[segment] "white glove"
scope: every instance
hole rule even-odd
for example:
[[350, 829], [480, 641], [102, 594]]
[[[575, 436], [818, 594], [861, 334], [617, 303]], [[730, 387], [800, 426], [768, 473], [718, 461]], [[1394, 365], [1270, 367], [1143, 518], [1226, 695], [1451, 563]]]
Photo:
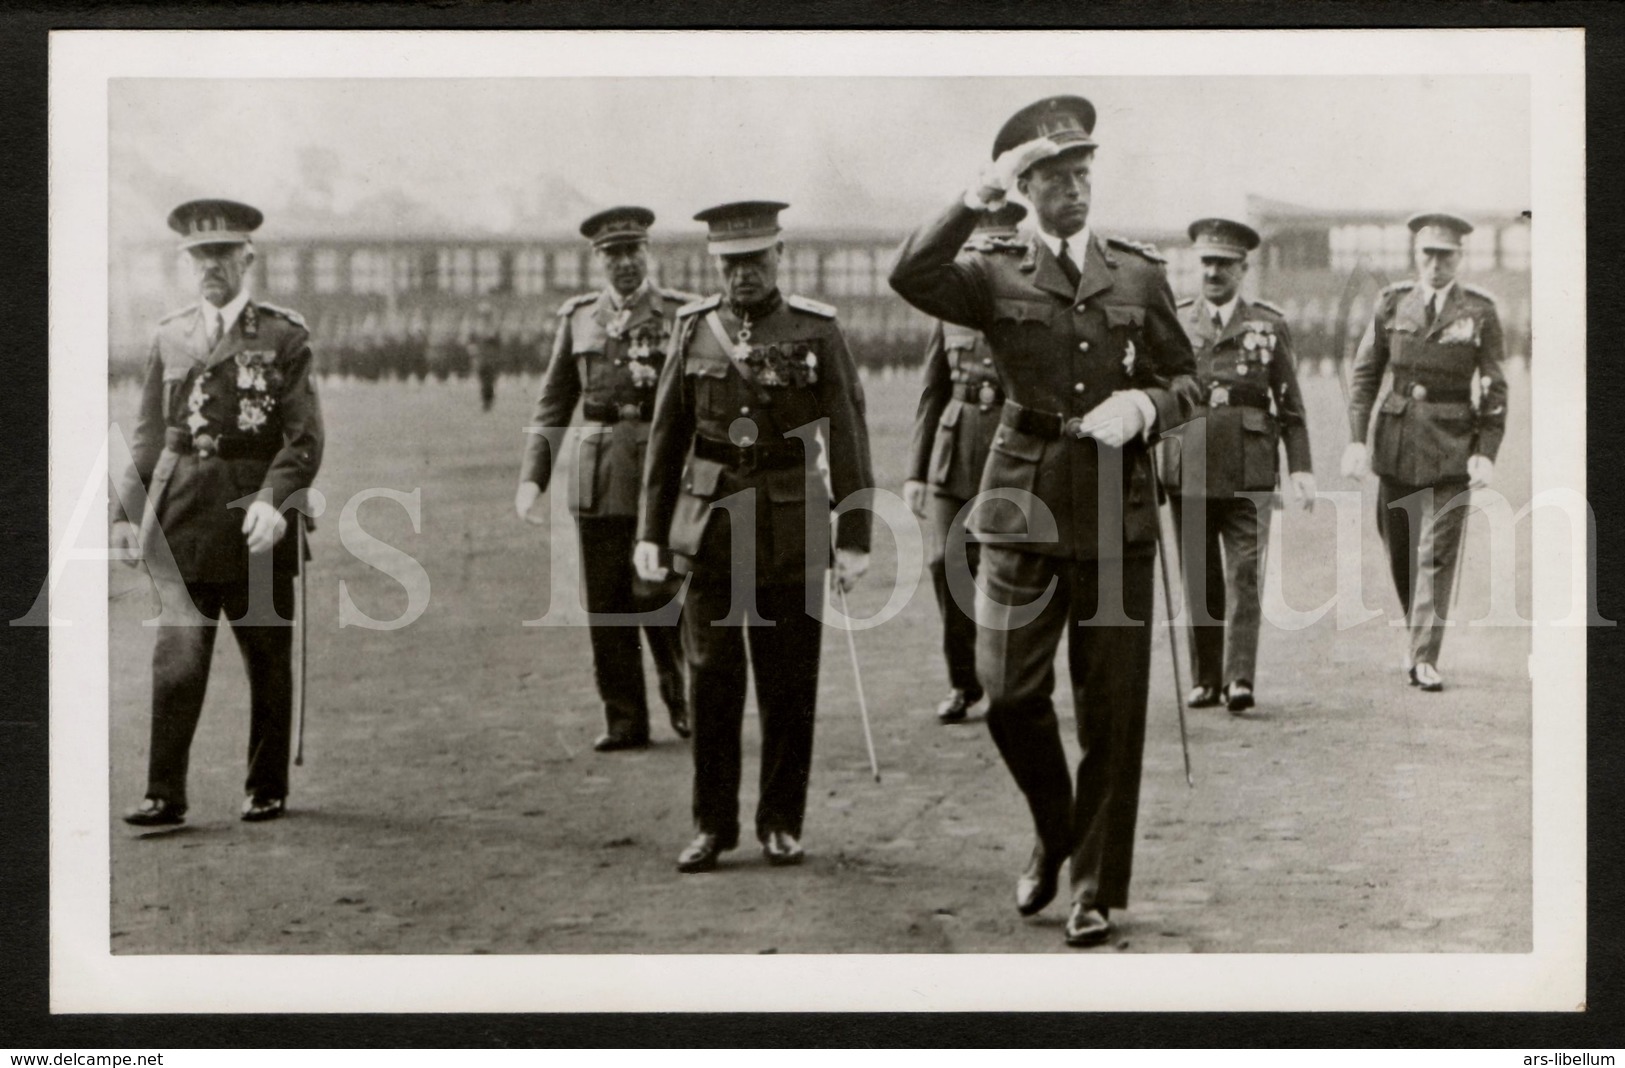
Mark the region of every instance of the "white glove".
[[1474, 490], [1487, 489], [1491, 485], [1494, 475], [1494, 462], [1486, 456], [1478, 455], [1469, 456], [1468, 464], [1469, 488]]
[[1370, 472], [1367, 446], [1360, 442], [1351, 442], [1345, 449], [1341, 463], [1341, 471], [1344, 478], [1364, 479]]
[[242, 527], [250, 554], [264, 553], [279, 542], [286, 533], [287, 521], [268, 501], [256, 500], [249, 507]]
[[519, 518], [538, 525], [542, 525], [543, 519], [531, 517], [529, 513], [532, 507], [540, 496], [542, 491], [537, 483], [529, 480], [524, 480], [519, 483], [514, 500], [515, 511]]
[[905, 481], [903, 489], [903, 498], [910, 511], [918, 517], [924, 519], [926, 514], [927, 488], [925, 483], [919, 480], [911, 479]]
[[1143, 432], [1147, 424], [1145, 413], [1132, 395], [1132, 391], [1120, 391], [1110, 396], [1082, 417], [1081, 426], [1085, 433], [1104, 445], [1112, 447], [1121, 447]]
[[967, 200], [989, 208], [1000, 205], [1021, 176], [1035, 163], [1056, 155], [1060, 150], [1059, 145], [1047, 138], [1038, 138], [1005, 151], [984, 170], [967, 195]]
[[1317, 486], [1315, 478], [1311, 472], [1303, 471], [1290, 473], [1290, 480], [1296, 497], [1304, 511], [1313, 511], [1317, 492]]
[[867, 571], [869, 564], [869, 553], [837, 548], [835, 555], [834, 579], [841, 592], [849, 592]]
[[129, 567], [136, 567], [141, 559], [138, 532], [133, 523], [127, 520], [117, 520], [113, 523], [110, 533], [111, 548], [115, 558], [122, 559]]
[[634, 547], [633, 564], [638, 576], [648, 582], [661, 582], [667, 578], [668, 569], [660, 563], [660, 548], [657, 544], [647, 541], [638, 541]]

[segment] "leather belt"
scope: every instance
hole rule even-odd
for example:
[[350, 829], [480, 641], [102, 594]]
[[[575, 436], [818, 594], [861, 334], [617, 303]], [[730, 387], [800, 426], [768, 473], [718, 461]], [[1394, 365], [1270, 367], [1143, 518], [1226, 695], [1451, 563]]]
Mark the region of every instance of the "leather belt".
[[1048, 440], [1055, 440], [1065, 437], [1081, 440], [1089, 435], [1082, 430], [1082, 417], [1071, 417], [1022, 406], [1012, 401], [1006, 401], [1001, 417], [1001, 423], [1018, 431]]
[[696, 457], [746, 471], [790, 468], [800, 466], [803, 459], [803, 448], [799, 442], [760, 442], [747, 446], [739, 446], [696, 435], [693, 452]]
[[195, 454], [198, 459], [208, 459], [214, 456], [227, 460], [255, 459], [268, 461], [274, 458], [281, 447], [280, 440], [265, 440], [254, 438], [237, 438], [204, 434], [193, 435], [184, 428], [170, 427], [165, 430], [165, 446], [173, 452]]
[[585, 419], [597, 422], [611, 423], [619, 421], [649, 421], [652, 415], [652, 401], [631, 402], [620, 404], [602, 402], [584, 401], [583, 406], [583, 415]]
[[1270, 400], [1267, 393], [1233, 386], [1217, 385], [1211, 389], [1208, 402], [1210, 407], [1242, 406], [1270, 411]]
[[1429, 387], [1419, 382], [1396, 380], [1393, 388], [1395, 393], [1409, 397], [1414, 400], [1436, 403], [1471, 403], [1471, 388], [1451, 387]]
[[989, 380], [981, 383], [960, 382], [953, 385], [953, 398], [965, 403], [977, 405], [985, 410], [1004, 403], [1005, 399], [1003, 391], [994, 383]]

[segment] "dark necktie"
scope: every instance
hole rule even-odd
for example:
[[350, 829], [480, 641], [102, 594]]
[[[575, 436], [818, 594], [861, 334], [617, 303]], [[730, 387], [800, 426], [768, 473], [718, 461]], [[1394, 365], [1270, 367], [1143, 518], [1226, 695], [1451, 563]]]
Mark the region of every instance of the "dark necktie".
[[1058, 256], [1058, 261], [1064, 274], [1075, 290], [1081, 280], [1081, 271], [1073, 261], [1070, 254], [1067, 241], [1063, 239], [1060, 245]]
[[1223, 331], [1223, 323], [1221, 315], [1219, 311], [1215, 310], [1212, 316], [1212, 323], [1215, 334], [1221, 334]]
[[1437, 296], [1436, 294], [1429, 297], [1426, 308], [1425, 319], [1426, 326], [1431, 328], [1436, 318], [1436, 306]]

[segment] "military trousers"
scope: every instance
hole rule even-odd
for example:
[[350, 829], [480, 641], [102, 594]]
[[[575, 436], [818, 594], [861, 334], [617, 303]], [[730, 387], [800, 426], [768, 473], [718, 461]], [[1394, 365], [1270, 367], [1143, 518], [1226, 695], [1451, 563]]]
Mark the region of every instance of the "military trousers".
[[[241, 620], [249, 614], [249, 578], [231, 582], [192, 582], [154, 575], [164, 612], [154, 648], [151, 733], [147, 795], [186, 808], [190, 748], [204, 702], [219, 620]], [[245, 793], [261, 800], [286, 798], [288, 790], [292, 697], [292, 625], [239, 625], [233, 622], [230, 628], [243, 656], [250, 687], [250, 723]], [[278, 568], [271, 573], [271, 606], [279, 618], [292, 621], [294, 609], [293, 574]], [[188, 623], [170, 616], [189, 598], [200, 618]]]
[[[1150, 662], [1154, 556], [1147, 554], [1113, 560], [1081, 561], [983, 544], [981, 564], [982, 592], [977, 596], [977, 670], [989, 701], [987, 718], [994, 741], [1028, 803], [1040, 844], [1050, 856], [1069, 855], [1072, 900], [1090, 907], [1126, 906], [1131, 874], [1145, 728]], [[1055, 653], [1065, 634], [1077, 733], [1082, 752], [1074, 788], [1053, 703]], [[1115, 626], [1090, 624], [1097, 614]]]
[[754, 825], [759, 841], [775, 830], [801, 835], [811, 768], [822, 623], [808, 613], [803, 585], [755, 586], [758, 622], [742, 626], [729, 620], [732, 592], [726, 574], [695, 574], [682, 615], [683, 646], [689, 669], [694, 762], [693, 815], [697, 830], [718, 835], [726, 844], [737, 841], [739, 829], [738, 802], [742, 757], [741, 737], [747, 685], [747, 651], [758, 704], [761, 744], [758, 802]]
[[1452, 481], [1428, 487], [1410, 486], [1382, 476], [1378, 492], [1378, 529], [1388, 554], [1390, 570], [1407, 622], [1411, 664], [1436, 664], [1442, 644], [1467, 510], [1464, 499], [1451, 508], [1450, 503], [1468, 492], [1466, 481]]
[[[949, 582], [948, 543], [962, 533], [965, 525], [961, 515], [965, 501], [951, 496], [933, 493], [927, 510], [929, 568], [943, 629], [943, 653], [951, 688], [965, 692], [968, 698], [979, 698], [983, 691], [975, 673], [975, 636], [974, 605], [969, 599], [962, 605], [954, 598]], [[977, 575], [981, 546], [971, 537], [965, 545], [969, 576]]]
[[1189, 614], [1194, 622], [1187, 628], [1195, 684], [1216, 688], [1226, 682], [1254, 682], [1261, 617], [1260, 574], [1261, 549], [1268, 536], [1267, 516], [1260, 516], [1254, 500], [1244, 497], [1187, 500], [1174, 494], [1171, 502]]
[[638, 578], [631, 563], [637, 523], [633, 516], [577, 517], [585, 604], [589, 614], [589, 630], [596, 685], [604, 704], [607, 732], [618, 739], [647, 740], [650, 729], [640, 634], [646, 639], [656, 670], [661, 698], [674, 717], [680, 717], [685, 705], [680, 630], [678, 624], [640, 627], [613, 623], [595, 624], [591, 616], [651, 612], [666, 606], [679, 588], [680, 579], [652, 585]]

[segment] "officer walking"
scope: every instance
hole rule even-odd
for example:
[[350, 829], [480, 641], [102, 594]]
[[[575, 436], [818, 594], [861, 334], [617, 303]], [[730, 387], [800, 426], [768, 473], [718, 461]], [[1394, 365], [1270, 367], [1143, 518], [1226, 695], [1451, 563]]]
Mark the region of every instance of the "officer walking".
[[[1064, 930], [1068, 945], [1094, 945], [1110, 935], [1109, 909], [1126, 905], [1137, 810], [1148, 684], [1157, 506], [1147, 435], [1187, 420], [1197, 396], [1194, 359], [1159, 257], [1138, 245], [1099, 236], [1088, 227], [1096, 109], [1083, 97], [1059, 96], [1038, 101], [1011, 116], [994, 141], [992, 166], [964, 197], [904, 242], [890, 282], [905, 299], [928, 314], [985, 334], [1007, 396], [980, 487], [1007, 493], [980, 506], [969, 524], [982, 542], [976, 659], [993, 738], [1028, 802], [1038, 835], [1032, 858], [1017, 884], [1017, 908], [1033, 915], [1055, 897], [1061, 865], [1071, 858], [1071, 911]], [[1016, 248], [964, 249], [981, 210], [997, 206], [1013, 188], [1030, 201], [1041, 232]], [[1056, 646], [1065, 634], [1082, 758], [1074, 791], [1051, 698]]]
[[478, 380], [482, 411], [490, 411], [494, 402], [495, 385], [500, 372], [502, 340], [494, 308], [489, 301], [482, 301], [478, 307], [476, 316], [471, 328], [467, 346], [472, 368]]
[[[593, 745], [600, 752], [642, 748], [649, 744], [650, 731], [638, 627], [593, 620], [596, 616], [658, 611], [678, 593], [678, 582], [647, 582], [636, 575], [631, 565], [643, 458], [649, 438], [653, 400], [675, 312], [690, 296], [662, 289], [648, 281], [648, 230], [655, 216], [643, 207], [616, 207], [594, 214], [580, 225], [608, 281], [602, 291], [575, 296], [561, 306], [551, 360], [532, 416], [514, 505], [519, 517], [541, 524], [530, 511], [549, 483], [554, 459], [546, 429], [566, 427], [579, 399], [585, 426], [577, 456], [577, 471], [567, 482], [568, 504], [576, 517], [596, 683], [605, 708], [607, 730]], [[676, 624], [643, 626], [672, 728], [682, 738], [690, 736], [679, 633]]]
[[[321, 463], [324, 435], [311, 369], [312, 356], [305, 324], [298, 314], [252, 298], [245, 283], [255, 258], [250, 236], [263, 220], [259, 210], [230, 200], [208, 199], [181, 204], [168, 218], [195, 270], [202, 300], [161, 320], [150, 351], [132, 449], [133, 467], [123, 476], [112, 513], [112, 543], [132, 563], [144, 556], [164, 607], [154, 649], [151, 739], [146, 796], [124, 821], [137, 826], [176, 825], [185, 822], [189, 749], [202, 708], [219, 618], [227, 618], [244, 657], [252, 694], [243, 821], [276, 819], [285, 813], [290, 745], [293, 580], [302, 561], [283, 512], [293, 496], [309, 488]], [[131, 510], [145, 496], [139, 516]]]
[[[963, 507], [976, 494], [1004, 398], [991, 353], [979, 332], [940, 320], [932, 332], [924, 363], [924, 382], [911, 440], [909, 475], [905, 485], [905, 500], [917, 516], [926, 521], [928, 562], [943, 628], [943, 649], [951, 690], [936, 710], [942, 723], [963, 722], [969, 709], [980, 701], [983, 691], [975, 676], [975, 623], [970, 611], [953, 596], [948, 577], [947, 546], [952, 538], [964, 535]], [[1028, 213], [1021, 204], [1012, 201], [982, 215], [967, 247], [990, 251], [1014, 241], [1018, 224]], [[969, 576], [977, 573], [979, 547], [972, 538], [965, 543]]]
[[[1370, 470], [1379, 476], [1378, 529], [1388, 552], [1391, 574], [1408, 622], [1408, 683], [1431, 693], [1444, 688], [1437, 667], [1465, 515], [1465, 491], [1487, 488], [1492, 482], [1494, 461], [1504, 435], [1507, 387], [1503, 372], [1503, 333], [1494, 299], [1489, 293], [1457, 281], [1463, 238], [1474, 229], [1466, 220], [1444, 213], [1425, 213], [1407, 220], [1413, 234], [1417, 278], [1384, 289], [1353, 369], [1349, 419], [1353, 439], [1343, 454], [1343, 475], [1360, 479]], [[1374, 402], [1385, 370], [1392, 370], [1392, 386], [1378, 405], [1369, 456], [1366, 443]], [[1473, 402], [1472, 378], [1479, 378], [1478, 400]]]
[[1268, 518], [1245, 493], [1274, 492], [1278, 484], [1278, 450], [1283, 444], [1294, 492], [1302, 508], [1311, 508], [1315, 498], [1309, 440], [1289, 328], [1280, 310], [1260, 300], [1242, 299], [1239, 288], [1248, 269], [1247, 254], [1260, 245], [1260, 235], [1242, 223], [1212, 217], [1193, 222], [1188, 230], [1202, 267], [1202, 296], [1180, 302], [1179, 318], [1197, 356], [1199, 380], [1206, 403], [1189, 423], [1166, 432], [1166, 474], [1192, 624], [1189, 633], [1194, 684], [1186, 702], [1194, 709], [1224, 703], [1236, 714], [1252, 707], [1260, 616], [1260, 548], [1268, 539]]
[[[680, 872], [714, 869], [720, 853], [737, 846], [742, 719], [746, 692], [746, 644], [760, 712], [762, 754], [755, 832], [771, 865], [800, 863], [802, 828], [811, 764], [825, 573], [830, 564], [830, 490], [838, 501], [873, 485], [861, 383], [832, 306], [779, 291], [778, 270], [783, 253], [778, 215], [787, 205], [769, 200], [718, 205], [694, 216], [708, 225], [708, 251], [714, 256], [724, 291], [681, 308], [655, 403], [636, 553], [639, 572], [651, 580], [666, 576], [660, 554], [668, 548], [693, 576], [682, 620], [684, 649], [691, 675], [694, 768], [693, 813], [698, 834], [676, 861]], [[838, 518], [833, 557], [836, 581], [848, 590], [868, 568], [869, 513], [850, 509]], [[818, 468], [815, 430], [828, 460], [829, 489]]]

